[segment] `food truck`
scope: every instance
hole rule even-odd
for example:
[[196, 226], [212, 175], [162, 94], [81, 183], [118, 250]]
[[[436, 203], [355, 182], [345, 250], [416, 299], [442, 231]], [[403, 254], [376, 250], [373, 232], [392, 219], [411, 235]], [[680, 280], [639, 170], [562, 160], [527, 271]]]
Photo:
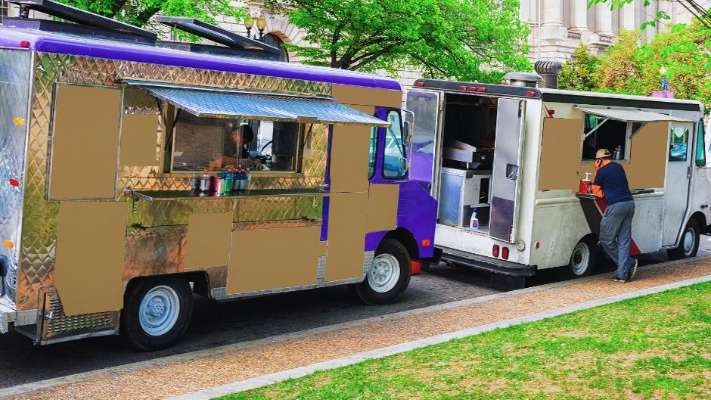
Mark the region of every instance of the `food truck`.
[[[132, 346], [145, 351], [169, 346], [187, 331], [194, 293], [219, 301], [337, 285], [351, 285], [364, 302], [377, 305], [396, 301], [408, 286], [412, 267], [433, 255], [436, 202], [426, 190], [408, 180], [408, 136], [401, 117], [402, 91], [397, 81], [372, 75], [243, 57], [241, 52], [270, 50], [259, 42], [229, 37], [215, 28], [212, 36], [235, 48], [196, 45], [184, 48], [157, 40], [150, 32], [49, 1], [16, 2], [65, 20], [6, 19], [0, 30], [0, 224], [2, 291], [0, 302], [0, 333], [13, 329], [40, 344], [121, 333]], [[170, 22], [196, 34], [212, 28], [173, 18]]]
[[560, 90], [537, 87], [535, 74], [517, 74], [507, 86], [435, 80], [419, 80], [407, 96], [407, 109], [414, 112], [416, 124], [412, 147], [410, 179], [428, 188], [439, 203], [435, 240], [437, 251], [444, 261], [507, 275], [513, 282], [521, 285], [538, 270], [566, 266], [575, 277], [589, 274], [601, 259], [597, 236], [605, 205], [603, 201], [580, 191], [582, 182], [591, 178], [596, 149], [607, 148], [625, 169], [635, 202], [631, 250], [633, 255], [666, 249], [672, 257], [690, 257], [696, 254], [699, 244], [699, 234], [705, 232], [710, 221], [711, 175], [706, 165], [702, 104], [694, 101]]

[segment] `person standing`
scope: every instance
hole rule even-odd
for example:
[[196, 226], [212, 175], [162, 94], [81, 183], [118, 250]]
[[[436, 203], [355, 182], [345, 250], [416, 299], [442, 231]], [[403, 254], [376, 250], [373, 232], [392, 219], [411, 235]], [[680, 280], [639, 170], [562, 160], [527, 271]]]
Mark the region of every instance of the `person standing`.
[[631, 229], [635, 208], [625, 172], [621, 164], [611, 161], [611, 152], [607, 149], [599, 149], [596, 154], [595, 167], [595, 176], [593, 182], [593, 194], [599, 197], [603, 197], [606, 203], [606, 208], [600, 226], [599, 243], [608, 255], [617, 266], [614, 280], [620, 282], [627, 282], [633, 279], [637, 271], [638, 261], [630, 256]]

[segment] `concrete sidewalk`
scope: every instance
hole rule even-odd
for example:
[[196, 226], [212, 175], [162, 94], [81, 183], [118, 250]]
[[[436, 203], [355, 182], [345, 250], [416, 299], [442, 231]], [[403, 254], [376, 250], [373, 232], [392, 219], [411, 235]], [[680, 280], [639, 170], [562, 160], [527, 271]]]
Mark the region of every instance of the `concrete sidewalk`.
[[177, 396], [188, 399], [209, 398], [213, 396], [256, 387], [291, 377], [302, 376], [318, 369], [331, 368], [371, 358], [380, 357], [500, 327], [548, 317], [672, 288], [711, 279], [711, 258], [699, 258], [691, 260], [658, 264], [640, 269], [637, 280], [626, 284], [612, 282], [609, 274], [476, 298], [306, 331], [253, 342], [227, 346], [47, 381], [1, 390], [0, 394], [18, 399], [98, 399], [102, 398], [149, 399]]

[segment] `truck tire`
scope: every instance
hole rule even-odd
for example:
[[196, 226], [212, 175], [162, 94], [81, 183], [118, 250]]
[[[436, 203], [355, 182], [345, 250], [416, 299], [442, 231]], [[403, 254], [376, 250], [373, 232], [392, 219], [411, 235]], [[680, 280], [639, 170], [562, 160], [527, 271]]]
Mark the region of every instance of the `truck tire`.
[[410, 280], [410, 264], [411, 260], [408, 251], [399, 241], [392, 239], [384, 239], [377, 250], [371, 267], [362, 283], [356, 285], [355, 289], [358, 296], [363, 303], [372, 305], [389, 304], [395, 302], [403, 293], [408, 287]]
[[700, 240], [700, 225], [695, 218], [691, 218], [688, 222], [682, 234], [678, 247], [666, 251], [670, 259], [679, 259], [695, 257], [698, 251]]
[[193, 305], [193, 294], [188, 282], [180, 277], [140, 279], [130, 284], [126, 291], [124, 299], [124, 307], [121, 313], [121, 333], [124, 340], [132, 347], [141, 351], [151, 351], [169, 347], [181, 338], [186, 332], [192, 315]]
[[569, 265], [570, 272], [573, 277], [581, 277], [589, 275], [596, 269], [599, 257], [599, 250], [594, 237], [588, 236], [579, 241], [574, 248], [571, 255]]

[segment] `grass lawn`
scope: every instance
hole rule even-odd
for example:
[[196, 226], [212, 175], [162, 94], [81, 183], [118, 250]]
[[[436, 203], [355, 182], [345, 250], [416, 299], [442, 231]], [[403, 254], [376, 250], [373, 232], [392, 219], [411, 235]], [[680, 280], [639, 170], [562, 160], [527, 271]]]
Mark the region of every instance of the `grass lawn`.
[[537, 322], [520, 325], [376, 360], [371, 360], [347, 367], [321, 372], [247, 392], [226, 396], [222, 400], [263, 399], [397, 399], [414, 400], [437, 399], [588, 399], [593, 398], [616, 399], [711, 399], [711, 281], [702, 284], [595, 308]]

